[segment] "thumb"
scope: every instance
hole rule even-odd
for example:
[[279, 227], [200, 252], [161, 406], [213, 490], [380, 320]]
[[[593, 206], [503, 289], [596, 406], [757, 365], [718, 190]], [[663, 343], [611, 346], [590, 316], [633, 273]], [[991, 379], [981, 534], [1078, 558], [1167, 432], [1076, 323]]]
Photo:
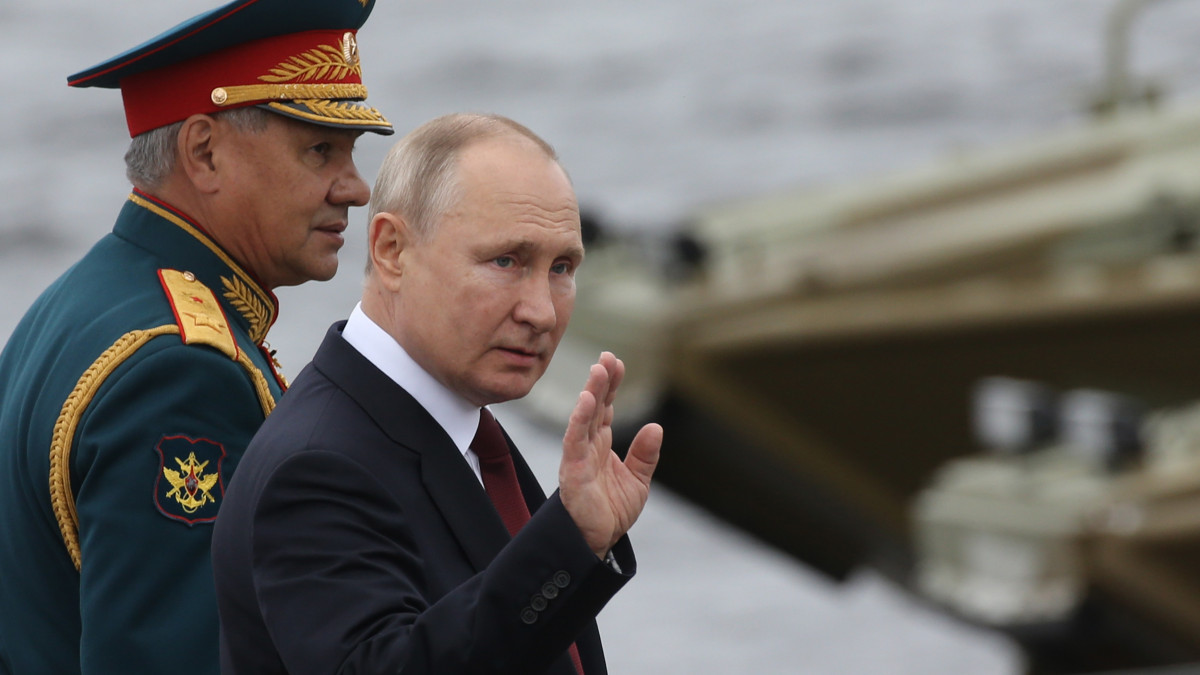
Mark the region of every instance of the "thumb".
[[642, 484], [649, 485], [653, 474], [658, 464], [663, 436], [663, 428], [655, 422], [644, 426], [640, 429], [631, 444], [625, 460], [625, 464], [632, 474], [636, 476]]

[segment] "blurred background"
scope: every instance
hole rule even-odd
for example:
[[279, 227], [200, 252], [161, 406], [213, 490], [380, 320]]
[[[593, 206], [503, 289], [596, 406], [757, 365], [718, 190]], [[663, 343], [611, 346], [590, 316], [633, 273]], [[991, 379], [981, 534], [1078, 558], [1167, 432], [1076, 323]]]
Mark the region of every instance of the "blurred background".
[[[1200, 192], [1200, 2], [1085, 0], [851, 0], [767, 1], [381, 0], [358, 38], [371, 102], [403, 132], [435, 116], [454, 111], [498, 112], [524, 122], [555, 145], [572, 176], [595, 238], [581, 274], [577, 317], [551, 373], [525, 403], [508, 405], [503, 418], [547, 485], [554, 485], [564, 392], [577, 391], [595, 351], [613, 348], [632, 368], [619, 413], [629, 421], [663, 420], [668, 441], [660, 486], [633, 533], [642, 571], [600, 617], [612, 673], [957, 673], [1085, 672], [1200, 661], [1200, 587], [1185, 573], [1197, 559], [1192, 399], [1200, 398], [1200, 364], [1190, 348], [1200, 328], [1200, 269], [1193, 252]], [[0, 5], [0, 82], [12, 95], [1, 134], [0, 337], [7, 336], [35, 296], [109, 228], [128, 191], [121, 160], [128, 139], [117, 91], [67, 89], [65, 78], [214, 5], [209, 0], [49, 0]], [[303, 367], [332, 321], [345, 317], [358, 297], [366, 210], [354, 211], [337, 278], [280, 292], [282, 315], [269, 337], [290, 376]], [[391, 141], [369, 135], [359, 140], [358, 164], [369, 183]]]

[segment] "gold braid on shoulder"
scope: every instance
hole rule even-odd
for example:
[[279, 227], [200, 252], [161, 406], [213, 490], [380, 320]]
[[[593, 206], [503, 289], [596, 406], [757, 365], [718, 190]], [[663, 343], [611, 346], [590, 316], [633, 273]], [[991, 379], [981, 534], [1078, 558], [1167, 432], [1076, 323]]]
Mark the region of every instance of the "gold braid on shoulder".
[[71, 485], [70, 456], [76, 429], [83, 413], [109, 375], [122, 363], [147, 342], [157, 336], [180, 333], [178, 326], [171, 324], [147, 330], [139, 330], [126, 333], [111, 346], [85, 371], [64, 403], [55, 424], [51, 440], [49, 477], [51, 502], [65, 545], [77, 570], [81, 569], [81, 551], [78, 532], [78, 517]]
[[[50, 448], [49, 484], [51, 503], [64, 543], [77, 571], [81, 569], [81, 552], [78, 517], [71, 483], [70, 456], [78, 424], [84, 412], [108, 377], [135, 352], [155, 337], [181, 333], [177, 325], [169, 324], [146, 330], [136, 330], [125, 334], [99, 356], [84, 373], [66, 399], [53, 429]], [[250, 375], [265, 418], [274, 409], [275, 401], [264, 375], [245, 353], [240, 353], [236, 360]]]

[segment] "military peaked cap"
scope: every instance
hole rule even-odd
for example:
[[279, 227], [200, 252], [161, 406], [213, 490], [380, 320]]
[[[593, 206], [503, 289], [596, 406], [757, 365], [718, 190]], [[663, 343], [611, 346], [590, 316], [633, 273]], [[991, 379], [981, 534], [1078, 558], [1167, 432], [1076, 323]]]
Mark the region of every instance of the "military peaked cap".
[[68, 78], [69, 86], [121, 88], [130, 136], [177, 122], [197, 113], [207, 114], [252, 105], [310, 123], [391, 134], [394, 129], [382, 114], [365, 104], [367, 92], [362, 80], [356, 34], [374, 7], [374, 0], [238, 0], [194, 17], [140, 45]]

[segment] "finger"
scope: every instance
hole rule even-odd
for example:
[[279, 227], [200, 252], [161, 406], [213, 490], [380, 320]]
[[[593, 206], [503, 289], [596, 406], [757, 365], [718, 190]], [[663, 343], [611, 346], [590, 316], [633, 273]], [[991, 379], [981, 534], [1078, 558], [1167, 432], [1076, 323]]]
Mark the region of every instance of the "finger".
[[604, 406], [611, 406], [614, 402], [617, 390], [624, 375], [625, 370], [623, 362], [610, 352], [605, 351], [600, 355], [600, 362], [605, 368], [609, 376], [609, 386], [608, 395], [604, 400]]
[[613, 353], [606, 350], [607, 351], [602, 351], [599, 357], [598, 362], [611, 372], [617, 359]]
[[607, 402], [610, 406], [615, 398], [616, 392], [624, 378], [625, 374], [625, 366], [622, 360], [613, 356], [614, 366], [610, 371], [610, 396]]
[[601, 429], [611, 426], [614, 418], [614, 410], [613, 405], [620, 382], [623, 378], [625, 370], [623, 362], [610, 352], [605, 351], [600, 356], [599, 363], [603, 365], [608, 374], [609, 380], [607, 396], [603, 399], [602, 418], [599, 425]]
[[663, 438], [663, 428], [655, 422], [642, 427], [631, 444], [625, 460], [625, 465], [643, 484], [648, 486], [659, 461], [661, 446]]
[[601, 363], [591, 365], [588, 381], [585, 390], [592, 394], [596, 403], [588, 427], [589, 434], [593, 436], [598, 433], [602, 425], [606, 412], [606, 407], [601, 402], [607, 400], [609, 393], [609, 370]]
[[587, 457], [589, 448], [589, 434], [596, 407], [596, 399], [592, 393], [586, 389], [580, 393], [576, 404], [569, 418], [563, 441], [563, 462], [570, 462], [578, 461]]

